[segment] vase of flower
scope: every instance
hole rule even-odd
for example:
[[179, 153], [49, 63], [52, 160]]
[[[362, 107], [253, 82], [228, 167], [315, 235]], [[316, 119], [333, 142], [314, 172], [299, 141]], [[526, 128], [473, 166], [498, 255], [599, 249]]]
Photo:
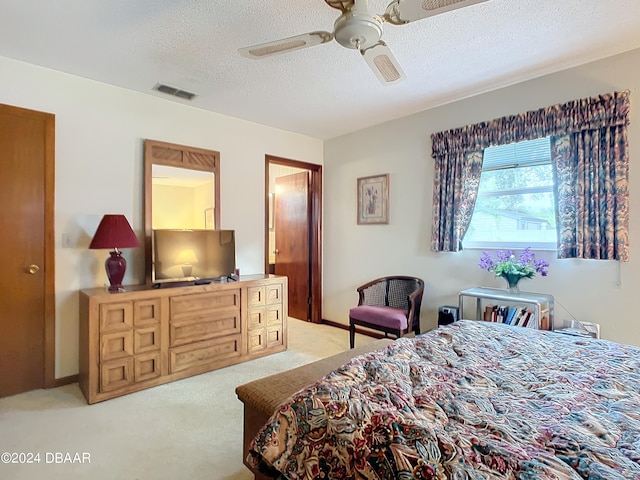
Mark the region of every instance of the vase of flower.
[[518, 285], [519, 281], [523, 278], [521, 275], [515, 274], [503, 274], [502, 277], [506, 280], [507, 284], [507, 292], [512, 294], [517, 293], [521, 293]]
[[532, 278], [538, 273], [542, 276], [547, 276], [548, 272], [546, 268], [550, 265], [544, 260], [537, 260], [534, 253], [527, 247], [517, 259], [511, 250], [498, 250], [495, 260], [486, 250], [483, 254], [478, 265], [482, 268], [494, 273], [498, 277], [503, 278], [507, 283], [507, 291], [510, 293], [519, 293], [519, 281], [524, 278]]

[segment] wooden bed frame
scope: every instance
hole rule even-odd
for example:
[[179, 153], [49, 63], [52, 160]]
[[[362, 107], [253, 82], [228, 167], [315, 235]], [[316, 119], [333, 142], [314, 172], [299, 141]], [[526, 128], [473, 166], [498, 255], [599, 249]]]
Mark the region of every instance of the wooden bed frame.
[[332, 371], [340, 367], [356, 356], [382, 348], [393, 341], [392, 339], [382, 339], [326, 358], [321, 360], [254, 381], [236, 388], [236, 395], [244, 403], [243, 462], [254, 474], [256, 480], [266, 480], [271, 478], [252, 469], [247, 463], [248, 448], [251, 441], [261, 428], [282, 403], [299, 390], [312, 384]]

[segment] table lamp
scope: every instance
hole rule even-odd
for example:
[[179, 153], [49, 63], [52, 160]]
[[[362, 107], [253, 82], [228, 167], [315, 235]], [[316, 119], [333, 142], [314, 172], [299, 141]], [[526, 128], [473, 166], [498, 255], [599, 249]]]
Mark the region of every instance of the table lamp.
[[118, 249], [121, 248], [131, 248], [140, 246], [139, 241], [131, 227], [125, 216], [120, 214], [106, 214], [102, 219], [89, 246], [90, 249], [104, 249], [113, 248], [105, 263], [105, 268], [110, 284], [109, 291], [123, 291], [122, 282], [126, 269], [126, 261]]

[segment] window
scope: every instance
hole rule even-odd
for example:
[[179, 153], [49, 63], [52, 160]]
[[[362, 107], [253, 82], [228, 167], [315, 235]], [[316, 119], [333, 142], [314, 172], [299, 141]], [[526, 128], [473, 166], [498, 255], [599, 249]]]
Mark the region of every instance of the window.
[[470, 225], [464, 237], [463, 244], [465, 248], [522, 248], [527, 247], [556, 249], [557, 241], [553, 186], [553, 179], [550, 155], [550, 141], [547, 137], [533, 140], [486, 148], [484, 152], [483, 166], [476, 204]]

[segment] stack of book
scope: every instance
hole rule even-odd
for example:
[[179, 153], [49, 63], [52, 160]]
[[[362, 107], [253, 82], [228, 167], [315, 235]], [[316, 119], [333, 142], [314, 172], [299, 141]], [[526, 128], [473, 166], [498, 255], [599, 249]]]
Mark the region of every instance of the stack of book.
[[498, 323], [502, 323], [514, 326], [517, 326], [533, 328], [538, 328], [538, 324], [534, 310], [525, 306], [489, 305], [486, 305], [484, 315], [484, 320]]

